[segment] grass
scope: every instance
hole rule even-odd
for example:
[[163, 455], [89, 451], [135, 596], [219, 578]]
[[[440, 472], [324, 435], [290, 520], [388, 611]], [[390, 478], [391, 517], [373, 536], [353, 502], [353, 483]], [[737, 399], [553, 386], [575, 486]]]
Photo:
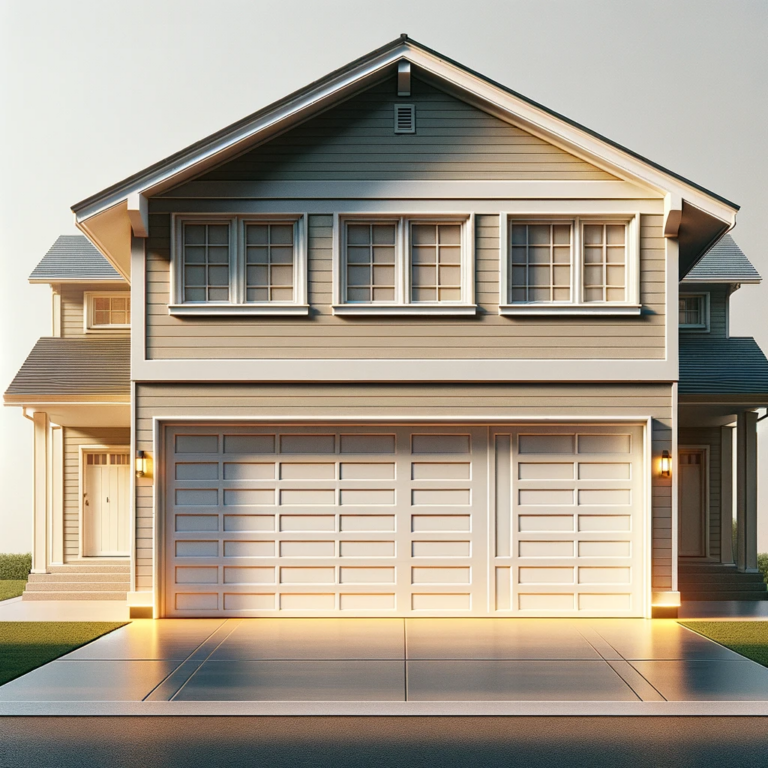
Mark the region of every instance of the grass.
[[20, 596], [24, 591], [27, 581], [25, 580], [0, 580], [0, 601], [9, 599]]
[[0, 685], [5, 683], [82, 646], [130, 622], [0, 622]]
[[768, 667], [768, 621], [700, 621], [679, 621], [680, 624], [750, 659]]

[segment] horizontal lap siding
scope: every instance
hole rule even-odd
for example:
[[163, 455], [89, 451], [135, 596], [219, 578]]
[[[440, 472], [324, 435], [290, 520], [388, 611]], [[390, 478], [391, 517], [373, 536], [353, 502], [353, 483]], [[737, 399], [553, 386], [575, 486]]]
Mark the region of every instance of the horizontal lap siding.
[[[660, 215], [641, 216], [641, 298], [645, 313], [639, 317], [602, 318], [499, 317], [499, 215], [475, 216], [475, 285], [478, 316], [470, 318], [388, 318], [340, 317], [332, 315], [332, 216], [309, 215], [309, 255], [308, 268], [310, 317], [292, 318], [171, 317], [168, 313], [170, 282], [170, 215], [152, 213], [147, 248], [147, 341], [149, 359], [337, 359], [341, 358], [396, 359], [448, 358], [472, 359], [663, 359], [665, 351], [665, 250]], [[471, 211], [471, 200], [456, 204]]]
[[[652, 452], [658, 457], [664, 449], [672, 451], [672, 416], [671, 387], [667, 385], [428, 385], [422, 386], [372, 385], [368, 386], [308, 385], [274, 386], [266, 385], [139, 385], [136, 392], [136, 448], [153, 452], [153, 417], [227, 419], [300, 417], [325, 418], [330, 422], [342, 417], [376, 418], [378, 424], [399, 417], [416, 419], [430, 417], [487, 419], [532, 417], [565, 418], [628, 417], [653, 418]], [[653, 527], [653, 587], [659, 590], [671, 588], [671, 480], [654, 476], [652, 505]], [[152, 589], [153, 545], [153, 478], [148, 476], [137, 481], [137, 590]]]
[[64, 475], [63, 479], [64, 519], [64, 551], [65, 561], [76, 559], [80, 556], [80, 447], [85, 445], [130, 446], [130, 428], [85, 428], [63, 427]]
[[[76, 285], [61, 284], [59, 290], [61, 298], [61, 337], [81, 337], [92, 334], [86, 334], [84, 322], [85, 302], [85, 292], [107, 292], [128, 291], [127, 286], [115, 285], [82, 284]], [[111, 333], [121, 333], [119, 330]]]
[[726, 338], [728, 334], [728, 293], [731, 286], [721, 285], [706, 285], [682, 284], [680, 290], [682, 295], [686, 293], [709, 293], [709, 331], [681, 330], [681, 334], [685, 337], [693, 336], [697, 337], [706, 336], [712, 338]]

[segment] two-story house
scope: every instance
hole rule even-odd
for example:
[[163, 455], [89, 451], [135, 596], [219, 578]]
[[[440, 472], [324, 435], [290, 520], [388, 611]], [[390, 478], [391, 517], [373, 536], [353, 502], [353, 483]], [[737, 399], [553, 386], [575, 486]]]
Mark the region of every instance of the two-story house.
[[[768, 362], [753, 340], [728, 338], [728, 297], [737, 286], [760, 278], [730, 238], [738, 206], [404, 36], [324, 78], [74, 206], [81, 239], [61, 238], [32, 276], [53, 286], [54, 333], [37, 344], [4, 398], [31, 416], [35, 431], [35, 522], [33, 578], [25, 598], [127, 596], [134, 616], [674, 616], [683, 583], [695, 598], [718, 588], [726, 596], [743, 597], [756, 565], [756, 408], [768, 405]], [[737, 565], [731, 557], [731, 504], [738, 510]]]

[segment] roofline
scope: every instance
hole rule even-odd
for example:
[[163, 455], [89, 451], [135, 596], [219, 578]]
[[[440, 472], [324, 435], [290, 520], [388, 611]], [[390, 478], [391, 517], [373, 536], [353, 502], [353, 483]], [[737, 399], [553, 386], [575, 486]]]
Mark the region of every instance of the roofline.
[[87, 278], [82, 277], [72, 278], [33, 278], [29, 277], [27, 281], [31, 284], [51, 284], [98, 283], [103, 284], [126, 285], [127, 281], [123, 277], [111, 278]]
[[[58, 405], [70, 405], [109, 406], [122, 405], [131, 406], [130, 395], [127, 400], [125, 395], [93, 394], [92, 396], [86, 395], [63, 395], [58, 397], [42, 393], [38, 394], [13, 395], [3, 394], [3, 405], [7, 407]], [[114, 400], [104, 399], [114, 397]], [[93, 396], [93, 400], [87, 399]], [[77, 399], [66, 399], [73, 397]]]
[[693, 284], [719, 284], [759, 284], [762, 282], [762, 278], [747, 278], [731, 276], [700, 278], [686, 276], [681, 282], [685, 282]]
[[[269, 126], [254, 127], [250, 133], [238, 138], [239, 132], [296, 101], [330, 85], [364, 65], [373, 67], [368, 73], [359, 73], [358, 78], [371, 77], [400, 58], [406, 58], [409, 50], [418, 50], [487, 84], [564, 123], [599, 141], [730, 208], [733, 213], [739, 210], [738, 205], [596, 132], [493, 80], [404, 35], [365, 55], [298, 90], [148, 167], [73, 205], [72, 209], [78, 221], [84, 220], [128, 197], [142, 180], [149, 187], [164, 183], [207, 158], [194, 159], [195, 154], [207, 149], [211, 153], [210, 157], [237, 146]], [[151, 177], [167, 169], [165, 178], [150, 182]], [[332, 94], [318, 94], [315, 105]], [[228, 138], [227, 146], [215, 147]], [[345, 83], [338, 83], [338, 91]], [[279, 124], [286, 117], [272, 124]], [[345, 85], [354, 84], [354, 79]]]

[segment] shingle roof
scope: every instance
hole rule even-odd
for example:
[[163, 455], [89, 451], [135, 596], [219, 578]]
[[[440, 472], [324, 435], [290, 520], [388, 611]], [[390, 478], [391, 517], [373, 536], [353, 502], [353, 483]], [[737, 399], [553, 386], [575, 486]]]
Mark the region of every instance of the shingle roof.
[[45, 337], [38, 340], [28, 357], [6, 391], [6, 395], [38, 395], [50, 396], [73, 395], [130, 395], [130, 336], [111, 338], [61, 338]]
[[684, 279], [688, 282], [700, 280], [710, 281], [737, 282], [758, 281], [762, 278], [730, 235], [725, 235], [719, 242], [708, 251]]
[[768, 403], [768, 361], [760, 347], [753, 338], [687, 338], [681, 334], [679, 351], [680, 371], [679, 394], [753, 394], [759, 396], [762, 401]]
[[43, 281], [74, 280], [122, 280], [121, 276], [87, 238], [81, 235], [61, 235], [55, 242], [31, 274], [29, 279]]

